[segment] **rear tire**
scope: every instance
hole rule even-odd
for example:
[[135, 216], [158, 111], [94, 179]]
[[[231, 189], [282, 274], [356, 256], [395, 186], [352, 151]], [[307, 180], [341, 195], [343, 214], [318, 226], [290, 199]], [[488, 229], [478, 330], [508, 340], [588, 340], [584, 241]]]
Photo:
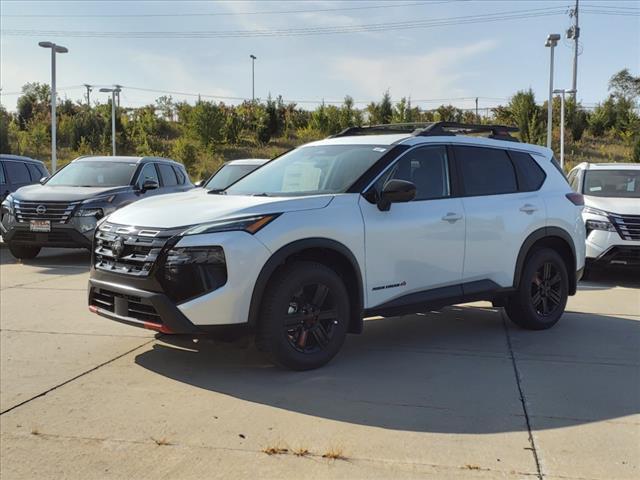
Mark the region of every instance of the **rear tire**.
[[315, 369], [328, 363], [338, 352], [344, 343], [348, 327], [350, 307], [349, 297], [343, 282], [336, 272], [322, 264], [308, 261], [299, 261], [283, 267], [270, 281], [261, 308], [256, 339], [256, 343], [259, 349], [265, 352], [273, 363], [292, 370], [304, 370]]
[[11, 253], [16, 259], [23, 260], [28, 260], [33, 259], [40, 253], [41, 247], [9, 243], [8, 247]]
[[523, 328], [533, 330], [541, 330], [550, 328], [557, 323], [564, 311], [568, 297], [568, 276], [565, 263], [557, 252], [551, 249], [545, 248], [533, 252], [527, 259], [519, 284], [518, 290], [510, 297], [505, 310], [510, 319], [516, 324]]

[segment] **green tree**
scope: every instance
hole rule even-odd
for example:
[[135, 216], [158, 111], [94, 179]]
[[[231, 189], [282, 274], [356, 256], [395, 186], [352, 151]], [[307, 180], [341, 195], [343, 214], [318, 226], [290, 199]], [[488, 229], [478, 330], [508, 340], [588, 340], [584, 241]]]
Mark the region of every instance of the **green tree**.
[[4, 107], [0, 105], [0, 153], [11, 153], [12, 151], [11, 146], [9, 140], [9, 125], [12, 118]]
[[204, 146], [209, 146], [214, 143], [218, 143], [223, 140], [224, 118], [223, 112], [219, 105], [206, 101], [198, 101], [191, 111], [189, 117], [189, 127], [199, 142]]
[[48, 111], [51, 100], [51, 93], [48, 85], [35, 82], [25, 84], [22, 88], [22, 94], [17, 101], [17, 111], [20, 128], [25, 129], [34, 116], [40, 114], [45, 115]]

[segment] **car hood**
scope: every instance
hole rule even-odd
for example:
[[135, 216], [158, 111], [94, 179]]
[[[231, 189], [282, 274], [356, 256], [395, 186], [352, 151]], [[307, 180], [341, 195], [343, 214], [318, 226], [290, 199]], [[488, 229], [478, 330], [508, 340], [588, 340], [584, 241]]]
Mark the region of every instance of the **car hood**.
[[628, 215], [640, 215], [640, 199], [636, 198], [625, 198], [603, 197], [590, 196], [586, 195], [584, 197], [586, 206], [603, 210], [607, 212]]
[[70, 202], [91, 199], [96, 197], [115, 194], [127, 191], [131, 188], [130, 186], [118, 187], [84, 187], [62, 186], [52, 186], [37, 184], [22, 187], [11, 194], [14, 199], [21, 201], [51, 201]]
[[156, 228], [173, 228], [204, 223], [226, 218], [240, 217], [248, 215], [278, 213], [325, 208], [331, 201], [334, 195], [322, 195], [307, 197], [278, 197], [223, 195], [209, 194], [205, 189], [197, 189], [188, 192], [164, 195], [153, 197], [136, 202], [111, 214], [108, 221], [117, 224]]

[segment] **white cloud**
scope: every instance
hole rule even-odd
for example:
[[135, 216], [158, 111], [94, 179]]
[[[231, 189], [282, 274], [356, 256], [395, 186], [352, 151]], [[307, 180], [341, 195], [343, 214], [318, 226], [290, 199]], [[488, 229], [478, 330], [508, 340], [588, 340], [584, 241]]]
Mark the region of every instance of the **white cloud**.
[[468, 95], [468, 91], [460, 85], [462, 79], [475, 73], [468, 70], [468, 60], [477, 55], [488, 52], [497, 47], [496, 41], [486, 40], [463, 46], [438, 48], [424, 55], [400, 55], [366, 58], [351, 56], [344, 56], [331, 62], [334, 77], [346, 80], [352, 84], [351, 89], [373, 98], [379, 98], [383, 92], [389, 89], [393, 96], [410, 96], [415, 99], [429, 99], [458, 97]]

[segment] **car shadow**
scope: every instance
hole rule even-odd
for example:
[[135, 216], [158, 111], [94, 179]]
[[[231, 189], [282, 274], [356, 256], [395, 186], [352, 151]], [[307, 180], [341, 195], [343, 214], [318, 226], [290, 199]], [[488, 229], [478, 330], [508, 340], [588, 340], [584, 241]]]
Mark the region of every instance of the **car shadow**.
[[38, 267], [40, 269], [38, 273], [57, 275], [63, 275], [72, 271], [75, 273], [88, 272], [90, 268], [90, 260], [91, 256], [90, 252], [84, 249], [74, 249], [44, 248], [35, 259], [27, 260], [19, 260], [12, 256], [8, 249], [4, 247], [0, 249], [0, 265], [22, 264], [28, 266]]
[[[502, 316], [496, 309], [461, 306], [425, 314], [366, 321], [364, 335], [349, 336], [340, 354], [327, 366], [314, 371], [294, 372], [271, 366], [255, 349], [237, 349], [201, 339], [196, 344], [189, 337], [161, 336], [153, 348], [138, 355], [135, 360], [139, 366], [174, 380], [239, 399], [325, 419], [396, 430], [481, 434], [527, 430]], [[640, 413], [637, 344], [640, 339], [640, 322], [616, 317], [567, 313], [555, 328], [545, 332], [530, 332], [508, 326], [519, 369], [525, 370], [524, 390], [537, 400], [531, 407], [534, 415], [538, 404], [545, 416], [548, 404], [553, 405], [554, 428], [617, 418]], [[596, 363], [618, 365], [623, 374], [590, 374]], [[587, 406], [580, 416], [560, 413], [575, 411], [577, 405]], [[608, 340], [603, 342], [603, 332], [608, 332]], [[534, 392], [527, 391], [529, 381]], [[539, 381], [545, 384], [538, 392]], [[567, 349], [567, 342], [575, 343]]]

